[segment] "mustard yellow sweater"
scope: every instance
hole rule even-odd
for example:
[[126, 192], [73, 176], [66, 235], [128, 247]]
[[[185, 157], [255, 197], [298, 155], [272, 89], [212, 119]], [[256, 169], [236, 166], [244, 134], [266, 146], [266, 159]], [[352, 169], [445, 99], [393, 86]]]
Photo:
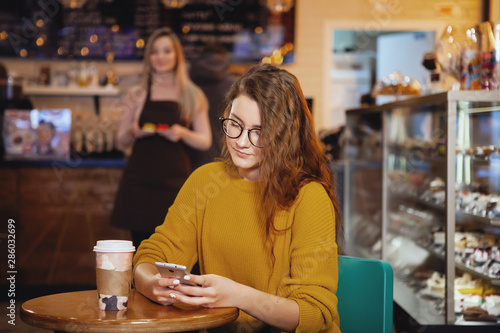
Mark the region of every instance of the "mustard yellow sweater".
[[[143, 241], [134, 258], [134, 267], [141, 263], [168, 262], [185, 265], [190, 268], [199, 260], [201, 273], [221, 275], [240, 283], [268, 293], [295, 300], [300, 307], [300, 321], [296, 332], [339, 332], [336, 293], [338, 277], [336, 236], [334, 208], [324, 188], [319, 183], [310, 183], [302, 187], [293, 206], [288, 211], [280, 211], [275, 218], [275, 226], [284, 231], [276, 237], [274, 250], [275, 258], [274, 267], [265, 239], [265, 227], [259, 212], [259, 199], [256, 189], [256, 183], [243, 180], [236, 174], [230, 174], [220, 161], [200, 167], [192, 174], [181, 189], [174, 203], [170, 208], [164, 222], [148, 240]], [[264, 324], [240, 310], [240, 316], [228, 329], [235, 332], [258, 332]], [[262, 311], [267, 307], [262, 303]]]

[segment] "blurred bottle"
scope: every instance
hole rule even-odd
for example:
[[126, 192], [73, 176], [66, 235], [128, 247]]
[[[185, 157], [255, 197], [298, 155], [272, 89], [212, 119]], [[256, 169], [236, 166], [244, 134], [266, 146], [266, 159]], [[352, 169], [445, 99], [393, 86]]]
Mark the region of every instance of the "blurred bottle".
[[100, 128], [103, 133], [104, 143], [104, 152], [111, 152], [114, 148], [114, 130], [113, 123], [109, 118], [105, 117], [104, 117], [101, 123], [101, 124]]
[[462, 52], [467, 42], [467, 29], [461, 26], [454, 26], [450, 25], [446, 27], [437, 44], [436, 57], [443, 71], [453, 77], [458, 81], [461, 73], [461, 58]]
[[94, 87], [98, 86], [99, 82], [99, 76], [97, 66], [95, 62], [91, 62], [89, 66], [88, 67], [88, 85], [92, 87]]
[[42, 66], [40, 69], [38, 81], [38, 84], [43, 86], [50, 85], [51, 77], [50, 71], [51, 73], [51, 71], [49, 66]]
[[112, 87], [118, 84], [118, 78], [115, 71], [113, 64], [114, 60], [114, 53], [110, 52], [109, 51], [106, 55], [107, 67], [104, 78], [102, 84], [107, 87]]
[[92, 139], [94, 143], [94, 152], [98, 154], [104, 153], [105, 149], [105, 139], [102, 131], [101, 131], [99, 127], [94, 127], [92, 133]]
[[459, 80], [460, 80], [462, 90], [480, 90], [481, 86], [480, 73], [482, 61], [479, 45], [479, 33], [477, 27], [467, 28], [466, 35], [467, 38], [461, 53], [461, 72]]
[[68, 82], [69, 86], [77, 86], [78, 84], [79, 79], [78, 74], [78, 66], [76, 62], [72, 62], [69, 66], [68, 71]]
[[79, 80], [78, 81], [78, 85], [81, 87], [87, 87], [89, 82], [88, 67], [88, 66], [86, 62], [82, 62], [80, 65], [80, 67], [78, 75]]
[[80, 116], [76, 116], [73, 121], [73, 123], [71, 132], [71, 145], [75, 153], [80, 154], [82, 153], [83, 149], [83, 135], [82, 124], [82, 120]]
[[495, 49], [495, 59], [496, 65], [494, 69], [493, 74], [497, 82], [497, 87], [500, 86], [498, 82], [500, 79], [500, 65], [498, 65], [500, 61], [500, 23], [496, 24], [495, 23], [494, 29]]
[[496, 68], [497, 63], [496, 54], [496, 45], [495, 38], [493, 30], [492, 23], [488, 22], [484, 22], [479, 25], [480, 38], [479, 43], [479, 48], [481, 53], [482, 61], [480, 77], [481, 75], [482, 90], [493, 90], [498, 87], [496, 77], [494, 76], [494, 72]]

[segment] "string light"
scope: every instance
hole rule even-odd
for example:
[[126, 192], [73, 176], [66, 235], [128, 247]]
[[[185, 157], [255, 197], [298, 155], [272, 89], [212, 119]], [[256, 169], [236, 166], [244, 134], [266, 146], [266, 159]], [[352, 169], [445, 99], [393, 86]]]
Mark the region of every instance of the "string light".
[[294, 0], [264, 0], [266, 6], [270, 11], [277, 12], [286, 12], [290, 10], [293, 6], [294, 4]]
[[80, 8], [88, 1], [86, 0], [60, 0], [63, 6], [74, 9], [75, 8]]
[[185, 6], [189, 1], [190, 0], [161, 0], [162, 4], [167, 8], [181, 8]]

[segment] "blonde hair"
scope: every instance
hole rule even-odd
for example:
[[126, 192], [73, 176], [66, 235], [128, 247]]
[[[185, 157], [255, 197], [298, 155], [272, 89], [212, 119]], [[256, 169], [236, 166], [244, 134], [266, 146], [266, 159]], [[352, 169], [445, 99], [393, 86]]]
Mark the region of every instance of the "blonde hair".
[[146, 45], [144, 56], [144, 64], [141, 79], [141, 86], [147, 88], [151, 82], [151, 78], [154, 71], [151, 65], [150, 57], [151, 55], [154, 43], [159, 37], [166, 37], [170, 38], [173, 44], [176, 57], [176, 64], [174, 68], [176, 84], [179, 90], [179, 103], [181, 107], [181, 117], [189, 121], [190, 122], [195, 112], [204, 109], [208, 108], [208, 103], [203, 91], [190, 80], [186, 66], [185, 58], [181, 43], [176, 34], [169, 27], [164, 27], [154, 31], [150, 36]]

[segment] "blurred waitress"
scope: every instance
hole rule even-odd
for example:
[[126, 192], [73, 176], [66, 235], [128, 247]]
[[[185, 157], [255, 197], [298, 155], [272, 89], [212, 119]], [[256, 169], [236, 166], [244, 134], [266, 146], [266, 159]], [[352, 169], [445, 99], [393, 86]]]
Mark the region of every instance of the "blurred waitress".
[[187, 73], [184, 55], [180, 41], [170, 28], [161, 28], [152, 33], [146, 45], [142, 75], [140, 84], [130, 89], [125, 99], [124, 114], [118, 130], [117, 138], [119, 149], [126, 150], [132, 147], [132, 152], [128, 159], [118, 191], [111, 219], [111, 224], [131, 231], [133, 241], [135, 246], [152, 234], [156, 226], [163, 223], [168, 209], [173, 202], [179, 190], [191, 172], [189, 159], [186, 146], [200, 150], [210, 149], [212, 139], [208, 114], [208, 105], [205, 95], [190, 79]]

